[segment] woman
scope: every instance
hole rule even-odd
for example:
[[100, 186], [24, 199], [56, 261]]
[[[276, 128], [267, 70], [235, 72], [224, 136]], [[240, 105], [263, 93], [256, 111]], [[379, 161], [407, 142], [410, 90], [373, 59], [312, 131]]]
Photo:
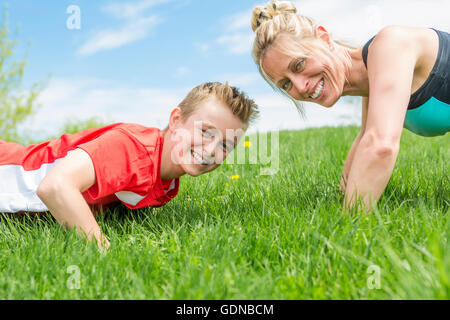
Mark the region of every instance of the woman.
[[252, 28], [256, 35], [253, 48], [253, 57], [262, 75], [271, 86], [289, 96], [301, 111], [300, 101], [314, 102], [326, 107], [332, 107], [342, 95], [362, 96], [362, 122], [361, 129], [350, 150], [345, 163], [340, 188], [345, 191], [346, 207], [353, 207], [359, 198], [367, 209], [379, 199], [389, 180], [398, 154], [402, 128], [406, 128], [419, 135], [426, 136], [443, 135], [450, 130], [450, 33], [432, 29], [394, 26], [385, 27], [362, 48], [353, 48], [333, 40], [325, 28], [314, 23], [312, 19], [298, 14], [294, 5], [288, 1], [271, 1], [267, 5], [255, 7], [253, 11]]

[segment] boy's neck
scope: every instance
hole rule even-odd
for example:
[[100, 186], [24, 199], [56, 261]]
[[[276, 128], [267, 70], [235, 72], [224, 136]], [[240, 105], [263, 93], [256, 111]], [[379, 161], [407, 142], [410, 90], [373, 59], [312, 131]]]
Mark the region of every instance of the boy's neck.
[[174, 164], [171, 158], [171, 153], [173, 149], [172, 142], [170, 138], [170, 132], [167, 128], [162, 130], [163, 136], [163, 142], [161, 159], [160, 170], [160, 175], [162, 180], [171, 180], [179, 177], [183, 175], [184, 173], [183, 169], [178, 165]]

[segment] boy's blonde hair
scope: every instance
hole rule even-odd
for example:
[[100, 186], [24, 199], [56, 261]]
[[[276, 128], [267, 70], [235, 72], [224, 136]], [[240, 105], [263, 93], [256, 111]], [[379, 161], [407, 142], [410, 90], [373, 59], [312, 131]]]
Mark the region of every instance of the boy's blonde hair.
[[[303, 114], [303, 110], [300, 101], [294, 99], [283, 90], [277, 87], [263, 69], [262, 64], [268, 49], [275, 46], [281, 52], [293, 58], [307, 58], [313, 55], [320, 58], [325, 70], [325, 75], [329, 77], [335, 85], [343, 82], [336, 76], [339, 74], [344, 74], [344, 82], [350, 69], [351, 59], [346, 50], [343, 54], [332, 53], [328, 45], [323, 41], [316, 37], [315, 31], [318, 26], [311, 18], [298, 14], [295, 5], [289, 1], [279, 1], [273, 0], [265, 5], [255, 7], [253, 10], [251, 25], [256, 37], [254, 41], [252, 54], [254, 60], [258, 66], [259, 71], [263, 77], [275, 90], [280, 91], [294, 102], [300, 112]], [[349, 48], [349, 46], [336, 41], [335, 42]]]
[[259, 113], [257, 104], [253, 100], [248, 98], [245, 94], [235, 87], [230, 86], [227, 82], [223, 83], [217, 82], [209, 82], [200, 85], [192, 89], [184, 99], [178, 106], [182, 111], [183, 118], [186, 119], [194, 112], [199, 104], [209, 98], [214, 97], [229, 107], [233, 114], [239, 118], [243, 122], [246, 127], [257, 118]]

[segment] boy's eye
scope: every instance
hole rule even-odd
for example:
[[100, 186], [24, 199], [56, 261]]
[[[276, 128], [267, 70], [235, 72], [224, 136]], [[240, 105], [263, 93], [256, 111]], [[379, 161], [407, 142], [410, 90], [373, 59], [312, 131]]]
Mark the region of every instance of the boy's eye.
[[203, 136], [208, 137], [208, 138], [212, 136], [211, 132], [208, 130], [202, 129], [202, 132]]

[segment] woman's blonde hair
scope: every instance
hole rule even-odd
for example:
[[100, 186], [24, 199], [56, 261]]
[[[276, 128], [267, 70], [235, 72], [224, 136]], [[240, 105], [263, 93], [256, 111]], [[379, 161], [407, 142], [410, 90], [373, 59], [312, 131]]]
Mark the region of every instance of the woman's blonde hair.
[[234, 115], [239, 118], [246, 127], [256, 119], [259, 113], [257, 104], [253, 100], [248, 98], [246, 94], [235, 87], [230, 86], [227, 82], [223, 83], [217, 82], [207, 82], [193, 88], [178, 106], [181, 110], [183, 119], [187, 119], [196, 109], [200, 103], [212, 97], [214, 97], [228, 106], [233, 114]]
[[[335, 86], [338, 86], [339, 81], [338, 74], [344, 74], [344, 83], [350, 68], [351, 59], [346, 50], [341, 54], [332, 53], [328, 44], [324, 41], [316, 37], [316, 29], [318, 26], [311, 18], [298, 14], [295, 5], [289, 1], [280, 1], [272, 0], [265, 5], [254, 7], [251, 23], [252, 28], [255, 33], [255, 37], [252, 54], [254, 60], [258, 66], [259, 71], [265, 80], [276, 90], [281, 92], [288, 97], [294, 102], [301, 114], [304, 113], [300, 101], [294, 99], [285, 91], [277, 87], [276, 85], [264, 71], [262, 64], [268, 49], [275, 46], [280, 52], [285, 54], [294, 58], [308, 58], [312, 56], [318, 57], [323, 64], [325, 71], [325, 75], [330, 78]], [[335, 41], [337, 43], [349, 47], [339, 42]]]

